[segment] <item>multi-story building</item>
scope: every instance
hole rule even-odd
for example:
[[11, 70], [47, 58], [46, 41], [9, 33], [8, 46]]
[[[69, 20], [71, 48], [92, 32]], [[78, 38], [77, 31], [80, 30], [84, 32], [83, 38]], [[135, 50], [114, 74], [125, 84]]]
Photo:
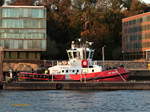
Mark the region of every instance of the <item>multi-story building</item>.
[[13, 0], [11, 4], [17, 6], [15, 5], [21, 6], [25, 5], [26, 6], [30, 6], [34, 4], [32, 3], [36, 0], [14, 0], [14, 2]]
[[129, 17], [123, 19], [122, 22], [122, 30], [123, 34], [122, 39], [122, 49], [123, 55], [125, 59], [143, 59], [150, 60], [150, 12], [146, 12], [148, 13], [145, 13]]
[[7, 59], [32, 59], [30, 60], [36, 59], [40, 59], [41, 53], [42, 51], [46, 51], [46, 9], [42, 6], [2, 6], [4, 7], [0, 7], [0, 47], [3, 47], [4, 49], [4, 58]]

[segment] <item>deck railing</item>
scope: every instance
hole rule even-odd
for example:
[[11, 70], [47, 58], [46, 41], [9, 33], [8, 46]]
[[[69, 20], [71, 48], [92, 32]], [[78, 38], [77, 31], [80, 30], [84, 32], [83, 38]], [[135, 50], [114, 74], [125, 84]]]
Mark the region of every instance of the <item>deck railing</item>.
[[[107, 60], [104, 62], [100, 60], [95, 60], [94, 63], [98, 65], [102, 65], [110, 67], [115, 67], [117, 66], [124, 65], [127, 69], [132, 70], [150, 70], [150, 61], [124, 61], [112, 60], [114, 61], [110, 60]], [[4, 62], [3, 67], [7, 66], [7, 67], [7, 68], [11, 68], [12, 67], [8, 67], [8, 66], [13, 65], [13, 63], [17, 64], [22, 63], [26, 64], [25, 63], [37, 64], [39, 68], [40, 66], [49, 67], [59, 64], [57, 63], [65, 63], [66, 65], [67, 61], [65, 60], [4, 60]]]

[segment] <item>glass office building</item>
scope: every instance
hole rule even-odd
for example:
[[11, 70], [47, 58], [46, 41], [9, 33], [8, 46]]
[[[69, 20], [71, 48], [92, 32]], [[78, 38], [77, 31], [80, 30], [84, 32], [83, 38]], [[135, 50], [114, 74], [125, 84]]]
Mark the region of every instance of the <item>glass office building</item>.
[[129, 17], [122, 20], [122, 34], [123, 32], [122, 39], [122, 50], [125, 59], [143, 59], [150, 60], [150, 12], [146, 12], [148, 13], [145, 13]]
[[46, 51], [46, 9], [42, 6], [6, 6], [0, 8], [0, 46], [4, 48], [4, 58], [7, 59], [40, 59], [41, 53], [42, 51]]

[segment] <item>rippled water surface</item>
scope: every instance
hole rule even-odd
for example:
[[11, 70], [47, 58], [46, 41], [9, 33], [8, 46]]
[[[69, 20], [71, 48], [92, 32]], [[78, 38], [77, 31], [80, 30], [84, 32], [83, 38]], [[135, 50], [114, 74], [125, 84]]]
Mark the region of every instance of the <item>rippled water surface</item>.
[[0, 112], [150, 112], [150, 91], [55, 91], [49, 90], [51, 91], [0, 91]]

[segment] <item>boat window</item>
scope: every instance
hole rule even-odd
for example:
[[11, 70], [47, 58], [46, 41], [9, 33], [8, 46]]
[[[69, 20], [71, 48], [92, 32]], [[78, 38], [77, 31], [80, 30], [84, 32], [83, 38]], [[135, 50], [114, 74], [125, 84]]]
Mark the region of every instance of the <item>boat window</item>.
[[66, 70], [66, 73], [68, 73], [68, 70]]
[[70, 60], [71, 59], [74, 58], [72, 56], [72, 52], [68, 52], [68, 56]]
[[75, 70], [72, 70], [72, 72], [75, 72]]
[[86, 58], [89, 58], [89, 51], [86, 51]]
[[94, 54], [94, 51], [91, 51], [90, 55], [90, 59], [92, 59]]
[[79, 70], [76, 71], [79, 72]]
[[73, 52], [74, 59], [75, 58], [79, 57], [77, 56], [77, 52]]
[[62, 70], [62, 73], [64, 73], [64, 70]]
[[94, 69], [91, 71], [94, 72]]

